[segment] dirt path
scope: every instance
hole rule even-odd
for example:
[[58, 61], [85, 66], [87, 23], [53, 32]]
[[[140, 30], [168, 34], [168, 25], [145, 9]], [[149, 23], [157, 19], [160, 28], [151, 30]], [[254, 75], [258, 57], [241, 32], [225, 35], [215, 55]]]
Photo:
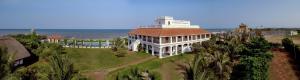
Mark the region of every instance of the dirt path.
[[183, 75], [181, 73], [181, 67], [177, 66], [180, 64], [184, 64], [183, 63], [179, 61], [174, 61], [176, 62], [169, 62], [164, 64], [160, 67], [158, 72], [161, 74], [162, 80], [184, 80], [182, 79]]
[[152, 56], [151, 57], [143, 58], [145, 59], [138, 60], [131, 62], [130, 62], [126, 64], [121, 65], [116, 67], [104, 69], [105, 70], [99, 70], [87, 73], [87, 76], [90, 78], [97, 80], [105, 80], [105, 76], [110, 72], [120, 69], [133, 65], [134, 65], [150, 60], [155, 58], [157, 57]]
[[270, 65], [270, 70], [269, 68], [270, 76], [270, 80], [299, 80], [298, 76], [297, 78], [296, 70], [294, 70], [295, 65], [291, 62], [293, 60], [289, 57], [288, 53], [281, 49], [277, 49], [279, 50], [273, 50], [273, 56], [274, 56]]
[[160, 67], [159, 71], [162, 77], [162, 80], [172, 80], [172, 79], [171, 72], [172, 74], [171, 70], [176, 70], [174, 69], [170, 69], [170, 65], [172, 65], [172, 63], [166, 63], [168, 64], [164, 64]]
[[[281, 40], [285, 38], [285, 36], [275, 35], [267, 35], [265, 36], [264, 36], [267, 41], [273, 43], [281, 43]], [[298, 36], [296, 37], [294, 37], [292, 38], [294, 43], [297, 44], [299, 44], [300, 46], [300, 37]]]

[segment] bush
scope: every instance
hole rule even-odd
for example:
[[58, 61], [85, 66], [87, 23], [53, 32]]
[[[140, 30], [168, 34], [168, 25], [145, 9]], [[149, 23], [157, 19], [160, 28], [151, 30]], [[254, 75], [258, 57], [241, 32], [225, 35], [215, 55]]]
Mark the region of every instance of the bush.
[[192, 44], [192, 49], [193, 53], [195, 53], [200, 52], [201, 44], [202, 43], [196, 43]]
[[253, 37], [251, 38], [249, 43], [246, 44], [248, 45], [246, 45], [249, 50], [248, 52], [251, 53], [256, 53], [267, 52], [271, 47], [270, 43], [267, 43], [269, 42], [262, 37]]
[[116, 52], [117, 50], [118, 52], [118, 48], [116, 47], [112, 47], [112, 51]]
[[147, 70], [148, 69], [137, 68], [139, 67], [134, 67], [129, 69], [128, 69], [117, 74], [119, 75], [116, 76], [116, 80], [160, 80], [159, 78], [161, 77], [158, 75], [159, 73]]
[[121, 51], [117, 51], [116, 54], [117, 57], [125, 57], [127, 53], [126, 51], [122, 50]]
[[270, 50], [271, 46], [272, 45], [262, 37], [252, 37], [249, 42], [246, 43], [246, 49], [242, 52], [247, 54], [245, 55], [243, 55], [240, 59], [240, 63], [235, 66], [231, 77], [231, 80], [267, 80], [268, 78], [268, 70], [269, 66], [268, 62], [270, 62], [272, 58], [273, 57], [271, 52], [267, 52]]
[[284, 46], [285, 50], [289, 51], [293, 51], [294, 45], [295, 45], [292, 40], [291, 40], [288, 38], [284, 38], [282, 41], [282, 45]]
[[136, 47], [138, 48], [138, 52], [145, 52], [145, 50], [142, 46], [142, 44], [140, 44]]
[[13, 70], [12, 69], [11, 65], [13, 64], [13, 60], [12, 59], [13, 55], [11, 55], [7, 52], [7, 48], [5, 47], [1, 47], [0, 45], [0, 80], [4, 80], [8, 78], [9, 78], [9, 77], [11, 73], [9, 73]]
[[115, 38], [112, 40], [112, 46], [118, 48], [124, 48], [125, 45], [124, 40], [119, 37]]
[[240, 64], [239, 64], [234, 67], [235, 69], [232, 74], [231, 80], [268, 80], [268, 70], [269, 66], [268, 64], [269, 60], [262, 57], [245, 57], [247, 58], [242, 58]]
[[38, 48], [33, 50], [33, 53], [39, 57], [41, 58], [45, 58], [50, 56], [54, 54], [54, 53], [58, 53], [63, 54], [64, 52], [63, 51], [63, 47], [61, 45], [53, 43], [41, 43], [39, 47]]
[[283, 45], [285, 50], [289, 52], [290, 54], [294, 55], [295, 60], [296, 59], [300, 59], [297, 57], [300, 57], [300, 53], [299, 55], [300, 51], [300, 50], [298, 46], [293, 43], [293, 41], [288, 38], [284, 38], [282, 41], [282, 45]]
[[282, 45], [279, 43], [271, 43], [270, 46], [271, 44], [271, 48], [280, 48]]

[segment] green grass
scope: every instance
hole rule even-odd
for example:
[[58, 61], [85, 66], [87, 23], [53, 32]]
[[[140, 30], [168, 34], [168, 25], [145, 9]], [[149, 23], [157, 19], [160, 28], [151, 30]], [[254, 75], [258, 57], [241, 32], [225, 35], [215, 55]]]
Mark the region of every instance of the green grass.
[[135, 60], [142, 59], [151, 55], [147, 54], [144, 54], [146, 53], [140, 54], [129, 54], [124, 57], [119, 57], [115, 56], [115, 53], [110, 49], [91, 48], [66, 48], [65, 50], [67, 54], [72, 59], [74, 63], [75, 69], [77, 69], [82, 72], [97, 70], [99, 70], [107, 68], [115, 67], [119, 65], [125, 64], [129, 62], [131, 62]]
[[[120, 74], [128, 72], [130, 69], [131, 68], [137, 67], [142, 69], [146, 69], [156, 73], [160, 75], [159, 70], [163, 64], [170, 63], [171, 63], [170, 65], [166, 65], [171, 67], [172, 67], [172, 68], [176, 66], [177, 65], [172, 64], [173, 63], [171, 62], [177, 61], [188, 62], [192, 60], [193, 59], [193, 55], [189, 54], [182, 54], [184, 55], [179, 55], [166, 58], [162, 59], [157, 58], [149, 61], [146, 61], [146, 62], [135, 65], [121, 69], [115, 71], [108, 74], [109, 75], [105, 78], [108, 80], [115, 80], [116, 77], [118, 73]], [[180, 76], [176, 75], [172, 75], [173, 79], [179, 79], [178, 77]], [[161, 76], [158, 77], [161, 78]], [[160, 78], [159, 80], [161, 80]]]

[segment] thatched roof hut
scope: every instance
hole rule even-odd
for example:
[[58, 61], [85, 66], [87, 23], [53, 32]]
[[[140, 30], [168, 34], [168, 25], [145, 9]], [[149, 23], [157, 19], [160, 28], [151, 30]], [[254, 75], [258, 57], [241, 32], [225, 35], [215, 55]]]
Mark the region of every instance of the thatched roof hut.
[[9, 54], [13, 54], [15, 62], [16, 61], [21, 60], [25, 58], [30, 57], [30, 54], [24, 46], [15, 39], [11, 37], [0, 37], [0, 47], [4, 47], [8, 49], [7, 50]]

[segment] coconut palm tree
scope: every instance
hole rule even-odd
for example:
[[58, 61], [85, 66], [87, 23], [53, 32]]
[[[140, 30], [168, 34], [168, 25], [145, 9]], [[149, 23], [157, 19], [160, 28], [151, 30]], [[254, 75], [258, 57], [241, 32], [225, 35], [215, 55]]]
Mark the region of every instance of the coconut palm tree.
[[196, 55], [192, 64], [188, 64], [190, 65], [185, 69], [185, 75], [187, 80], [195, 80], [212, 79], [217, 79], [224, 80], [229, 79], [231, 71], [231, 63], [230, 58], [228, 55], [230, 52], [228, 45], [223, 42], [221, 42], [213, 40], [208, 40], [210, 41], [206, 41], [202, 42], [199, 52]]
[[184, 72], [185, 80], [205, 80], [214, 78], [212, 74], [213, 74], [213, 71], [210, 67], [209, 69], [210, 65], [210, 64], [212, 60], [211, 55], [204, 53], [199, 53], [201, 54], [196, 54], [192, 63], [185, 67]]
[[233, 60], [238, 59], [240, 56], [242, 51], [246, 49], [246, 46], [240, 41], [239, 36], [233, 36], [235, 37], [230, 37], [230, 39], [225, 40], [225, 42], [227, 45], [229, 55], [232, 61]]
[[216, 76], [217, 76], [219, 80], [228, 80], [230, 77], [231, 71], [232, 73], [232, 68], [231, 68], [232, 66], [230, 60], [230, 56], [229, 58], [228, 53], [224, 52], [226, 53], [216, 52], [213, 56], [213, 63], [212, 61], [213, 68], [214, 72], [215, 70]]

